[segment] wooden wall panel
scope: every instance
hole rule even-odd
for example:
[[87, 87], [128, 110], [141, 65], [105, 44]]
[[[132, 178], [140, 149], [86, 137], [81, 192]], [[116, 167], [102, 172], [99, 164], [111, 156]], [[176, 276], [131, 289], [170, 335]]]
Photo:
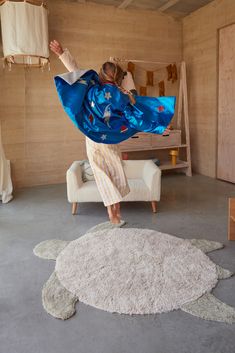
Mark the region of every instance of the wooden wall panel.
[[[25, 70], [21, 68], [12, 68], [11, 72], [0, 70], [0, 112], [6, 156], [11, 160], [14, 186], [17, 187], [64, 182], [66, 170], [73, 161], [86, 158], [84, 137], [72, 124], [60, 105], [53, 82], [53, 76], [66, 70], [59, 60], [52, 54], [51, 59], [51, 71], [42, 71], [38, 69]], [[177, 61], [182, 60], [182, 27], [181, 23], [166, 15], [148, 11], [130, 10], [120, 10], [113, 7], [90, 4], [79, 4], [78, 2], [56, 1], [49, 1], [49, 33], [50, 39], [58, 39], [65, 46], [69, 48], [80, 64], [82, 68], [99, 68], [101, 64], [111, 56], [133, 58], [146, 60]]]
[[219, 85], [218, 98], [219, 102], [218, 109], [218, 155], [217, 174], [218, 178], [235, 183], [235, 99], [234, 101], [235, 86], [235, 23], [220, 30], [219, 35]]
[[218, 29], [231, 23], [235, 23], [235, 4], [234, 0], [216, 0], [183, 19], [183, 57], [187, 64], [189, 100], [189, 112], [190, 122], [191, 144], [193, 169], [197, 172], [212, 177], [216, 177], [217, 145], [217, 118], [218, 96], [217, 91], [218, 83]]

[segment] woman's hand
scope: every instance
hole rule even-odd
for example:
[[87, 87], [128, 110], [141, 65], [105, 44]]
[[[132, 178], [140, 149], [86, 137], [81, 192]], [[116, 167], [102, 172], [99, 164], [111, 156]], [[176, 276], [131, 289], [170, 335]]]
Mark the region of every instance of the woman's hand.
[[171, 129], [170, 131], [170, 125], [168, 125], [166, 129], [164, 131], [162, 135], [163, 136], [169, 136], [170, 134]]
[[58, 41], [54, 40], [52, 41], [51, 41], [49, 46], [50, 46], [51, 51], [55, 53], [58, 56], [62, 55], [64, 51], [61, 45]]

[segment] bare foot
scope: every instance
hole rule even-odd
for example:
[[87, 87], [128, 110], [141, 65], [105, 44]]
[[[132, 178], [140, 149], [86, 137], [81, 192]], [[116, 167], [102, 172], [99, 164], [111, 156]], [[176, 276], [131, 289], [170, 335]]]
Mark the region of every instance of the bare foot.
[[116, 218], [113, 218], [111, 221], [112, 224], [120, 224], [120, 219]]
[[108, 206], [107, 209], [109, 217], [111, 223], [115, 224], [119, 224], [120, 223], [120, 219], [117, 214], [117, 209], [116, 205], [110, 205], [112, 206]]
[[120, 223], [121, 220], [120, 205], [120, 203], [116, 203], [114, 206], [116, 216], [119, 220]]

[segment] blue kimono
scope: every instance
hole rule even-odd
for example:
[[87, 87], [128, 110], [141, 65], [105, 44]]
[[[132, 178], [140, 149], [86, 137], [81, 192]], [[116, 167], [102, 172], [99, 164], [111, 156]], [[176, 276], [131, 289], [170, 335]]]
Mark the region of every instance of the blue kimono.
[[76, 127], [80, 129], [85, 135], [95, 142], [109, 144], [117, 144], [129, 138], [138, 132], [144, 132], [158, 134], [162, 134], [169, 124], [174, 114], [175, 104], [175, 97], [151, 97], [135, 96], [136, 103], [134, 105], [130, 103], [128, 95], [121, 92], [115, 84], [109, 82], [102, 84], [99, 80], [98, 74], [92, 70], [78, 70], [80, 71], [68, 73], [55, 77], [55, 83], [58, 94], [64, 109]]

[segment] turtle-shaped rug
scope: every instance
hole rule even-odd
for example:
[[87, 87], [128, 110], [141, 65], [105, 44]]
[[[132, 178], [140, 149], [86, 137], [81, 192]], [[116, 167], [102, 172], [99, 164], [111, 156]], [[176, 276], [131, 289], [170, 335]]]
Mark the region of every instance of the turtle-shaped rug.
[[55, 270], [44, 286], [42, 292], [42, 299], [45, 310], [54, 317], [62, 319], [68, 319], [76, 312], [75, 305], [78, 300], [84, 303], [106, 311], [124, 314], [153, 314], [167, 312], [178, 309], [204, 319], [231, 323], [235, 322], [235, 309], [217, 299], [211, 292], [219, 280], [232, 276], [231, 272], [213, 263], [205, 253], [224, 247], [221, 243], [207, 240], [193, 239], [187, 240], [153, 230], [144, 229], [113, 227], [107, 222], [91, 229], [84, 235], [74, 241], [50, 240], [38, 244], [34, 249], [34, 254], [42, 258], [56, 260]]

